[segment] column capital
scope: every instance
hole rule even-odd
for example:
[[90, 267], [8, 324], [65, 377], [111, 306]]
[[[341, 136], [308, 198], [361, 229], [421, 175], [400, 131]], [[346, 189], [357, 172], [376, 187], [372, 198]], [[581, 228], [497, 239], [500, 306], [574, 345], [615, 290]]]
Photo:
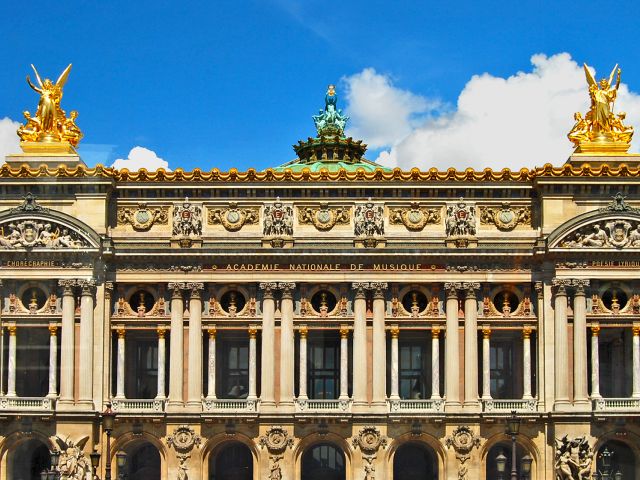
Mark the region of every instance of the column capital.
[[63, 295], [73, 295], [73, 287], [75, 287], [77, 283], [75, 279], [62, 279], [58, 280], [58, 285], [63, 288]]
[[340, 328], [340, 338], [343, 339], [347, 339], [349, 334], [349, 329], [347, 325], [341, 325]]
[[438, 339], [440, 335], [441, 330], [439, 326], [435, 326], [431, 328], [432, 339]]
[[590, 280], [588, 279], [573, 279], [571, 283], [576, 289], [575, 294], [578, 295], [585, 295], [585, 288], [589, 286], [590, 284]]
[[600, 333], [601, 327], [598, 325], [592, 325], [591, 328], [592, 335], [595, 337], [598, 337]]
[[51, 336], [57, 336], [57, 332], [58, 328], [57, 324], [49, 324], [48, 329], [50, 333]]
[[483, 325], [482, 330], [483, 339], [490, 339], [492, 331], [490, 327], [488, 326], [484, 326]]
[[282, 298], [292, 298], [292, 294], [296, 287], [296, 284], [293, 282], [278, 282], [277, 287], [278, 289], [282, 290]]
[[475, 299], [476, 297], [476, 291], [480, 289], [480, 283], [478, 282], [463, 282], [462, 285], [462, 290], [464, 290], [466, 299], [467, 298], [471, 298]]
[[398, 339], [399, 337], [399, 326], [397, 325], [391, 325], [390, 330], [390, 334], [392, 339]]
[[197, 299], [201, 298], [201, 292], [204, 288], [204, 283], [200, 282], [189, 282], [187, 283], [186, 284], [186, 289], [190, 291], [190, 297], [193, 298], [197, 298]]
[[299, 329], [298, 330], [300, 337], [306, 339], [308, 334], [308, 327], [305, 325], [300, 325]]
[[81, 279], [77, 280], [77, 285], [81, 287], [81, 295], [83, 296], [87, 296], [92, 295], [92, 291], [95, 287], [96, 283], [95, 279]]
[[542, 294], [543, 288], [544, 285], [542, 281], [537, 281], [535, 282], [534, 283], [534, 288], [536, 292], [538, 295]]
[[633, 337], [634, 336], [640, 336], [640, 326], [638, 325], [634, 325], [632, 328]]
[[156, 332], [157, 330], [158, 338], [160, 339], [164, 339], [166, 335], [166, 328], [163, 326], [158, 326]]
[[384, 298], [384, 291], [388, 288], [388, 284], [385, 282], [370, 282], [369, 285], [369, 289], [374, 291], [374, 298]]
[[124, 339], [126, 334], [126, 330], [125, 330], [124, 326], [119, 326], [116, 331], [118, 336], [118, 339]]
[[365, 292], [369, 287], [369, 283], [367, 282], [356, 282], [352, 283], [352, 289], [356, 291], [355, 298], [363, 298], [367, 297]]
[[212, 326], [207, 329], [207, 333], [208, 333], [210, 339], [215, 339], [217, 334], [217, 330], [215, 326]]
[[567, 292], [566, 293], [566, 288], [572, 285], [572, 279], [558, 278], [557, 277], [552, 279], [552, 285], [555, 289], [555, 295], [566, 296]]
[[525, 325], [522, 331], [523, 339], [530, 339], [533, 331], [532, 327], [529, 325]]
[[264, 298], [273, 298], [273, 291], [278, 289], [278, 283], [276, 282], [263, 282], [259, 283], [259, 289], [264, 290]]
[[250, 325], [248, 329], [248, 332], [250, 339], [256, 339], [257, 333], [257, 327], [254, 325]]
[[462, 283], [458, 282], [448, 282], [444, 283], [444, 290], [445, 288], [447, 298], [456, 298], [457, 300], [458, 294], [458, 290], [462, 288]]
[[106, 281], [104, 282], [105, 290], [110, 293], [114, 290], [114, 282], [112, 281]]
[[176, 298], [180, 297], [181, 299], [182, 295], [181, 290], [187, 289], [186, 288], [186, 283], [184, 282], [169, 282], [168, 285], [168, 289], [172, 291], [172, 298]]
[[17, 326], [14, 324], [9, 324], [11, 325], [7, 325], [7, 329], [10, 336], [15, 336], [16, 334]]

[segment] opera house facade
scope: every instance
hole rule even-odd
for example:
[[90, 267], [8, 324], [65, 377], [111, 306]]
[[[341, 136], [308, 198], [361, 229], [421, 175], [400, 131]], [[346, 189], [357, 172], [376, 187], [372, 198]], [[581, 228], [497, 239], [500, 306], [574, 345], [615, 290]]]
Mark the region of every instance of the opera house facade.
[[344, 135], [346, 118], [331, 87], [315, 120], [317, 135], [294, 145], [296, 160], [264, 171], [131, 171], [86, 166], [74, 150], [83, 134], [58, 103], [68, 70], [59, 81], [32, 85], [41, 96], [37, 111], [19, 130], [23, 152], [8, 156], [0, 171], [0, 328], [0, 479], [56, 478], [82, 480], [93, 478], [247, 480], [424, 480], [640, 478], [640, 279], [640, 156], [627, 153], [633, 131], [613, 109], [616, 79], [591, 89], [591, 108], [568, 135], [577, 147], [571, 158], [541, 159], [545, 166], [517, 171], [392, 170], [365, 159], [366, 144]]

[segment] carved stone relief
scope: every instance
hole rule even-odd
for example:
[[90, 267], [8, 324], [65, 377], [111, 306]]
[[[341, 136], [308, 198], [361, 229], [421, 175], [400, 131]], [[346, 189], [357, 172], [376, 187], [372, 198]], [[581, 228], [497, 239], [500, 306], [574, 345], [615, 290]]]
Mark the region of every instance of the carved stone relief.
[[263, 234], [266, 237], [272, 237], [293, 236], [293, 208], [291, 204], [282, 203], [278, 197], [275, 202], [264, 205]]
[[364, 476], [365, 480], [375, 480], [375, 467], [374, 463], [377, 453], [380, 448], [386, 448], [387, 444], [387, 439], [381, 435], [378, 429], [373, 426], [364, 426], [353, 439], [352, 442], [354, 448], [360, 448], [364, 463]]
[[593, 450], [585, 436], [577, 437], [571, 439], [566, 435], [561, 439], [555, 439], [555, 471], [557, 480], [587, 480], [591, 478], [591, 470], [594, 454]]
[[383, 205], [373, 203], [370, 198], [366, 203], [356, 205], [354, 213], [354, 235], [357, 237], [368, 237], [383, 236], [384, 233]]
[[617, 219], [605, 220], [606, 223], [594, 223], [589, 225], [585, 225], [569, 235], [559, 243], [559, 247], [564, 248], [586, 247], [589, 248], [614, 248], [618, 249], [631, 248], [640, 248], [640, 221], [635, 220]]
[[92, 248], [91, 246], [80, 234], [53, 220], [31, 219], [24, 220], [14, 221], [9, 220], [0, 225], [0, 248], [5, 249], [14, 249], [23, 248], [27, 249], [40, 248], [67, 249]]
[[419, 203], [414, 202], [407, 208], [401, 208], [391, 209], [389, 219], [391, 225], [403, 224], [409, 231], [422, 231], [427, 224], [437, 224], [441, 222], [441, 214], [439, 208], [432, 208], [420, 207]]
[[154, 224], [164, 225], [168, 225], [168, 207], [164, 206], [154, 207], [148, 207], [146, 203], [142, 202], [135, 207], [122, 206], [117, 208], [117, 221], [118, 225], [130, 224], [135, 231], [149, 231]]
[[476, 226], [475, 205], [466, 202], [461, 198], [458, 202], [447, 205], [445, 226], [446, 228], [446, 235], [449, 237], [455, 236], [462, 237], [472, 237], [476, 235]]
[[173, 236], [190, 237], [200, 237], [202, 234], [202, 207], [189, 202], [189, 198], [185, 198], [184, 202], [174, 205], [173, 220]]
[[258, 442], [262, 449], [266, 447], [269, 453], [270, 465], [268, 480], [281, 480], [283, 477], [280, 462], [284, 457], [283, 453], [288, 448], [292, 448], [294, 443], [293, 438], [289, 437], [288, 432], [283, 428], [279, 426], [272, 426], [264, 435], [259, 438]]
[[191, 452], [194, 448], [199, 446], [201, 442], [201, 437], [196, 435], [195, 431], [186, 425], [180, 425], [167, 439], [167, 444], [176, 450], [176, 456], [178, 460], [178, 471], [177, 480], [188, 480], [188, 473], [187, 461], [190, 457]]
[[480, 439], [468, 426], [458, 426], [451, 435], [445, 439], [445, 445], [449, 448], [453, 448], [457, 458], [460, 462], [458, 470], [458, 480], [468, 480], [468, 468], [465, 463], [470, 459], [472, 449], [480, 446]]
[[64, 440], [57, 436], [54, 439], [59, 448], [60, 452], [58, 467], [61, 480], [85, 480], [92, 475], [92, 468], [89, 458], [84, 454], [83, 449], [89, 438], [88, 436], [84, 437], [77, 442], [68, 439]]
[[480, 220], [481, 224], [492, 224], [502, 231], [512, 231], [518, 224], [527, 225], [531, 224], [531, 206], [512, 207], [509, 203], [503, 203], [500, 207], [480, 206]]
[[317, 230], [324, 231], [328, 231], [338, 224], [348, 224], [350, 221], [350, 216], [349, 209], [344, 207], [329, 207], [328, 204], [320, 204], [320, 207], [314, 207], [298, 208], [298, 220], [300, 224], [313, 224]]
[[259, 209], [255, 207], [239, 208], [236, 202], [231, 202], [228, 208], [216, 207], [208, 210], [208, 223], [211, 225], [221, 225], [228, 231], [234, 232], [240, 230], [244, 225], [257, 224], [259, 219]]

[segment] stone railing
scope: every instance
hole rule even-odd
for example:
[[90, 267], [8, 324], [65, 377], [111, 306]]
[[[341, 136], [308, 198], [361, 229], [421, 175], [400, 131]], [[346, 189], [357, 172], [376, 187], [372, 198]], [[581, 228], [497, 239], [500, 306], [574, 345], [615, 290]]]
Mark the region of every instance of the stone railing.
[[392, 414], [441, 412], [443, 411], [444, 403], [444, 399], [408, 399], [404, 400], [400, 399], [387, 399], [388, 412]]
[[53, 411], [55, 402], [54, 399], [43, 397], [10, 397], [2, 396], [0, 399], [0, 411]]
[[164, 412], [165, 400], [153, 399], [111, 399], [112, 407], [113, 411], [120, 413], [152, 414], [159, 414]]
[[295, 399], [295, 407], [296, 413], [350, 413], [351, 411], [352, 399]]
[[202, 408], [204, 413], [211, 413], [220, 412], [231, 413], [258, 412], [259, 399], [205, 399], [202, 400]]
[[513, 411], [522, 412], [533, 412], [537, 411], [537, 399], [490, 399], [488, 400], [481, 400], [484, 412], [509, 412]]
[[640, 410], [640, 398], [601, 398], [593, 400], [593, 407], [595, 411], [602, 412], [631, 411], [633, 410], [638, 411]]

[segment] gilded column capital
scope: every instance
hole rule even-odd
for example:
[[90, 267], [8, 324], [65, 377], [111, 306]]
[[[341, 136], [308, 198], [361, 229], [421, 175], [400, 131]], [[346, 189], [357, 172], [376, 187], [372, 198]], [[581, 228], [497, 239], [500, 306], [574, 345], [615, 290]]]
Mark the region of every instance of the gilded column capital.
[[633, 337], [634, 336], [640, 336], [640, 326], [638, 325], [634, 325], [632, 328]]
[[352, 289], [356, 291], [355, 296], [356, 299], [361, 298], [365, 298], [366, 296], [366, 292], [365, 292], [369, 287], [369, 283], [367, 282], [356, 282], [352, 283]]
[[295, 290], [296, 286], [297, 285], [293, 282], [278, 282], [277, 287], [278, 289], [282, 290], [282, 298], [288, 298], [288, 299], [292, 298], [293, 290]]
[[343, 339], [347, 339], [349, 334], [349, 329], [347, 325], [341, 325], [340, 328], [340, 338]]
[[172, 298], [182, 298], [182, 295], [181, 290], [182, 290], [186, 289], [186, 285], [185, 282], [169, 282], [168, 285], [168, 289], [172, 291]]
[[598, 325], [592, 325], [591, 328], [591, 332], [594, 337], [598, 337], [600, 333], [601, 327]]
[[441, 330], [439, 326], [435, 326], [431, 328], [432, 339], [439, 339], [440, 334]]
[[479, 282], [463, 282], [462, 285], [462, 289], [465, 293], [465, 297], [467, 298], [471, 298], [475, 299], [476, 297], [476, 293], [480, 288], [481, 287]]
[[445, 288], [447, 298], [458, 298], [458, 292], [462, 287], [462, 283], [458, 282], [448, 282], [444, 283], [444, 290]]
[[300, 326], [298, 330], [301, 340], [302, 338], [306, 339], [308, 334], [308, 327], [305, 325], [300, 325]]
[[158, 326], [156, 331], [159, 339], [164, 339], [166, 335], [166, 328], [163, 326]]
[[391, 325], [390, 330], [390, 335], [392, 339], [398, 339], [399, 337], [399, 332], [400, 330], [398, 325]]
[[72, 279], [61, 279], [59, 280], [58, 281], [58, 285], [63, 288], [63, 295], [73, 295], [73, 287], [75, 287], [77, 283], [76, 280]]
[[50, 336], [54, 336], [53, 337], [57, 336], [57, 332], [58, 328], [57, 324], [49, 324], [48, 329], [50, 333]]
[[492, 330], [491, 329], [489, 326], [484, 326], [483, 325], [482, 330], [483, 339], [490, 339], [491, 337]]
[[250, 339], [256, 339], [258, 329], [257, 328], [255, 325], [250, 325], [248, 329], [248, 332]]
[[196, 299], [202, 298], [201, 297], [201, 292], [204, 288], [204, 283], [200, 282], [190, 282], [186, 283], [186, 289], [190, 291], [190, 297]]
[[277, 282], [263, 282], [259, 283], [259, 289], [264, 290], [263, 298], [269, 298], [269, 299], [273, 298], [273, 292], [278, 289], [278, 285]]
[[126, 334], [126, 331], [124, 326], [119, 326], [116, 331], [118, 336], [118, 339], [124, 339]]
[[524, 325], [522, 331], [523, 339], [530, 339], [533, 331], [532, 327], [528, 325]]
[[7, 329], [10, 336], [14, 336], [16, 335], [17, 327], [15, 324], [9, 324], [11, 325], [7, 325]]
[[207, 329], [207, 333], [208, 333], [210, 339], [215, 339], [217, 334], [217, 330], [215, 326], [212, 326]]

